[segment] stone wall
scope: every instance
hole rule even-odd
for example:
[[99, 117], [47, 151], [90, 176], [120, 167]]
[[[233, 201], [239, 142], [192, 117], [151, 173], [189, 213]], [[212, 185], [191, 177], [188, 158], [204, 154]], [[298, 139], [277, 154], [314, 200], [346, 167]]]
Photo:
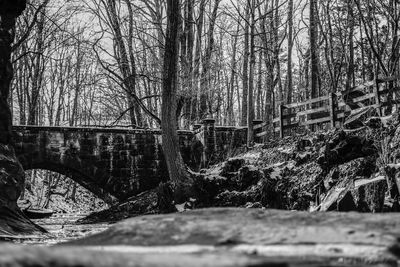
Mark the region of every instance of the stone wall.
[[[157, 130], [133, 130], [117, 129], [46, 127], [18, 126], [14, 128], [15, 145], [16, 153], [25, 170], [38, 168], [52, 170], [68, 176], [103, 199], [109, 202], [115, 199], [121, 200], [157, 186], [159, 182], [168, 179], [168, 174], [161, 147], [161, 132]], [[189, 131], [179, 131], [181, 151], [186, 164], [192, 167], [200, 162], [196, 157], [196, 152], [192, 151], [194, 135]]]
[[[168, 180], [168, 173], [161, 146], [161, 130], [133, 130], [109, 128], [42, 127], [34, 126], [15, 126], [13, 129], [16, 153], [18, 158], [25, 170], [34, 169], [46, 169], [66, 175], [109, 203], [118, 200], [122, 200], [157, 186], [159, 182]], [[246, 144], [246, 128], [226, 127], [214, 127], [215, 120], [206, 120], [197, 131], [178, 131], [181, 153], [186, 164], [192, 169], [197, 171], [201, 168], [225, 159], [237, 149]]]

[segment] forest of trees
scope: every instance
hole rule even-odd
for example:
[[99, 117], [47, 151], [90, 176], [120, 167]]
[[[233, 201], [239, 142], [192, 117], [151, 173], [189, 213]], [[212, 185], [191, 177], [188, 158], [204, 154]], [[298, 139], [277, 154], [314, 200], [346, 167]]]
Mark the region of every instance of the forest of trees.
[[[399, 70], [400, 45], [399, 32], [400, 4], [394, 0], [345, 0], [324, 1], [306, 0], [184, 0], [179, 7], [181, 18], [178, 28], [179, 45], [178, 49], [177, 116], [180, 128], [185, 128], [207, 117], [214, 117], [219, 125], [246, 125], [254, 119], [269, 121], [273, 118], [278, 103], [295, 102], [346, 89], [370, 80], [380, 75], [385, 76], [396, 75]], [[66, 1], [30, 0], [26, 10], [18, 20], [12, 60], [15, 71], [12, 87], [14, 124], [62, 126], [129, 126], [137, 128], [159, 128], [161, 121], [161, 99], [164, 47], [166, 32], [166, 1], [157, 0], [147, 1], [136, 0]]]

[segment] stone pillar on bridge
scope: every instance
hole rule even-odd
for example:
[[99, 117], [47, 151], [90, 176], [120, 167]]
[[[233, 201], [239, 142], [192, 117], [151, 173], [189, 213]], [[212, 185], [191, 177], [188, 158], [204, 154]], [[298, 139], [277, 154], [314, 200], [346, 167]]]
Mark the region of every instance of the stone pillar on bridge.
[[209, 165], [212, 161], [212, 159], [216, 150], [216, 140], [215, 123], [215, 119], [209, 118], [202, 120], [203, 125], [204, 135], [204, 142], [203, 163], [203, 167], [205, 167]]
[[[263, 132], [263, 129], [262, 128], [258, 128], [254, 130], [254, 135], [253, 139], [255, 143], [262, 143], [262, 139], [261, 137], [257, 137], [257, 134], [259, 134]], [[263, 123], [263, 120], [253, 120], [253, 127], [260, 125]]]

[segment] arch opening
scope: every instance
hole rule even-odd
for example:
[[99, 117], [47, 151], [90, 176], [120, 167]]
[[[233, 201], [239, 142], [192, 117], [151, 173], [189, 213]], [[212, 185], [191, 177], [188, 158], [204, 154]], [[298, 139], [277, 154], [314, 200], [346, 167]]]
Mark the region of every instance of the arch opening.
[[30, 207], [37, 209], [48, 209], [52, 210], [56, 213], [76, 213], [85, 214], [105, 209], [108, 207], [108, 204], [103, 200], [68, 176], [59, 172], [55, 172], [54, 170], [38, 169], [25, 170], [25, 188], [18, 201], [19, 205], [22, 209]]

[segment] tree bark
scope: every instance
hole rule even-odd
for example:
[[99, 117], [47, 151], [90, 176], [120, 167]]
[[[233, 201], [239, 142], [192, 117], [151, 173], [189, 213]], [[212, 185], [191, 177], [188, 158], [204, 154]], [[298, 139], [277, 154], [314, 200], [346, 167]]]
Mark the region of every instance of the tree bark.
[[0, 1], [0, 36], [0, 152], [6, 159], [1, 158], [0, 165], [6, 170], [1, 172], [0, 179], [0, 203], [12, 208], [16, 208], [16, 202], [23, 188], [24, 180], [23, 170], [16, 158], [12, 144], [12, 121], [11, 112], [7, 101], [9, 96], [10, 86], [13, 75], [13, 69], [10, 61], [11, 55], [11, 45], [14, 39], [14, 30], [16, 17], [21, 14], [26, 5], [25, 1], [10, 1]]
[[190, 176], [183, 161], [179, 148], [179, 141], [177, 131], [177, 121], [176, 117], [177, 99], [177, 82], [179, 43], [178, 32], [180, 16], [180, 1], [174, 0], [167, 0], [167, 30], [166, 35], [162, 85], [162, 119], [161, 123], [162, 131], [162, 146], [168, 169], [169, 177], [173, 185], [175, 201], [179, 202], [184, 201], [186, 197], [190, 196], [190, 189], [191, 185]]
[[355, 86], [355, 82], [354, 63], [354, 36], [353, 38], [354, 32], [355, 23], [354, 14], [354, 4], [353, 0], [348, 0], [347, 9], [348, 7], [348, 17], [349, 39], [349, 45], [348, 66], [347, 71], [346, 86], [346, 90], [349, 90], [350, 88]]
[[315, 98], [319, 96], [319, 90], [318, 81], [319, 77], [318, 68], [318, 63], [319, 59], [318, 54], [318, 35], [317, 22], [317, 18], [316, 11], [317, 13], [316, 4], [317, 6], [316, 0], [310, 0], [310, 42], [311, 64], [311, 98]]
[[37, 23], [36, 46], [36, 51], [38, 52], [35, 56], [35, 62], [33, 66], [32, 90], [30, 94], [29, 108], [28, 119], [28, 125], [38, 125], [38, 113], [40, 93], [40, 89], [42, 85], [43, 76], [44, 74], [42, 66], [43, 63], [42, 56], [44, 49], [44, 32], [45, 14], [46, 10], [44, 6]]
[[292, 60], [293, 40], [293, 0], [289, 0], [288, 19], [288, 50], [287, 71], [287, 81], [286, 86], [287, 98], [286, 100], [289, 105], [292, 101], [293, 83], [292, 64]]
[[250, 11], [251, 9], [250, 39], [250, 66], [249, 73], [248, 96], [248, 100], [247, 123], [248, 129], [247, 134], [247, 147], [253, 147], [253, 141], [254, 137], [253, 135], [254, 131], [253, 127], [254, 113], [254, 86], [256, 58], [255, 57], [255, 1], [253, 0], [251, 2], [251, 6]]
[[248, 85], [249, 79], [248, 75], [249, 59], [249, 30], [250, 8], [250, 3], [249, 1], [246, 7], [246, 17], [244, 23], [245, 23], [244, 44], [243, 64], [242, 85], [243, 83], [242, 90], [242, 110], [241, 125], [246, 127], [247, 123], [248, 101]]
[[233, 99], [235, 84], [235, 80], [237, 64], [236, 58], [237, 50], [237, 46], [239, 30], [239, 24], [238, 24], [235, 35], [233, 38], [232, 56], [231, 63], [231, 69], [229, 86], [228, 91], [228, 103], [227, 107], [228, 111], [228, 125], [234, 125], [234, 114]]
[[200, 86], [200, 67], [202, 55], [201, 51], [202, 47], [202, 34], [203, 30], [204, 16], [205, 4], [206, 0], [201, 0], [199, 8], [199, 13], [196, 26], [197, 30], [196, 39], [196, 45], [194, 61], [193, 76], [192, 80], [193, 80], [195, 86], [194, 87], [197, 94], [195, 103], [192, 105], [194, 110], [191, 114], [195, 114], [195, 118], [199, 123], [201, 117], [200, 112], [201, 93]]
[[[212, 56], [214, 49], [215, 44], [214, 31], [216, 21], [218, 13], [218, 8], [221, 0], [215, 0], [215, 5], [214, 3], [213, 11], [210, 18], [210, 23], [207, 35], [208, 41], [207, 48], [206, 48], [201, 77], [200, 90], [200, 118], [205, 118], [207, 115], [207, 102], [209, 102], [209, 98], [211, 87], [210, 80], [211, 62]], [[208, 114], [211, 115], [213, 114]]]
[[15, 234], [27, 232], [46, 231], [36, 226], [22, 215], [17, 206], [17, 200], [23, 190], [24, 180], [24, 173], [22, 167], [16, 157], [12, 144], [12, 122], [11, 113], [7, 102], [9, 95], [11, 81], [13, 77], [13, 68], [10, 61], [11, 55], [11, 46], [14, 39], [14, 31], [16, 18], [22, 13], [26, 6], [26, 1], [22, 0], [4, 0], [0, 2], [0, 165], [2, 168], [0, 175], [0, 234]]
[[[124, 83], [128, 102], [130, 118], [132, 125], [142, 125], [143, 122], [138, 103], [134, 100], [134, 95], [136, 95], [136, 65], [134, 56], [132, 51], [129, 51], [129, 56], [127, 51], [134, 48], [129, 45], [127, 50], [127, 48], [125, 44], [119, 20], [118, 19], [115, 0], [108, 0], [107, 3], [108, 11], [107, 13], [111, 23], [113, 29], [115, 46], [117, 47], [118, 54], [117, 55], [117, 60], [119, 67], [124, 79]], [[127, 4], [130, 17], [130, 27], [133, 27], [133, 16], [132, 12], [129, 1]], [[132, 31], [130, 36], [133, 38]], [[128, 43], [132, 40], [128, 40]]]

